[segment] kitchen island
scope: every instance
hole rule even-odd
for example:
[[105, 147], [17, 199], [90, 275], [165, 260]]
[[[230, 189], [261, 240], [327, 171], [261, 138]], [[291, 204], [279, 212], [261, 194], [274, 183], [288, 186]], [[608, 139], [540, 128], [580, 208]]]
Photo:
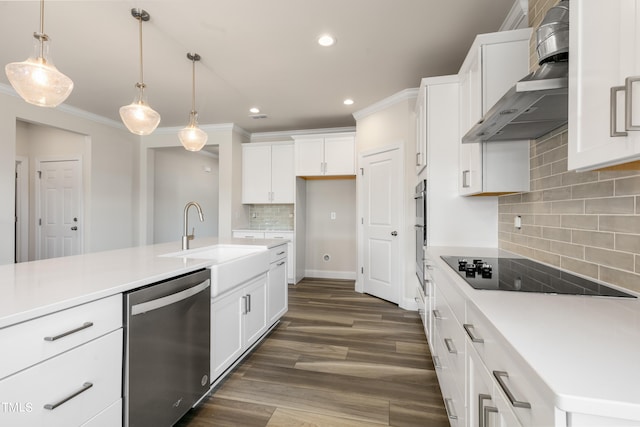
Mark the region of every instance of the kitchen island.
[[443, 260], [440, 256], [523, 257], [493, 249], [432, 247], [427, 250], [427, 263], [429, 270], [428, 307], [432, 327], [427, 332], [446, 405], [453, 425], [474, 425], [485, 415], [506, 425], [529, 426], [636, 426], [640, 423], [640, 299], [474, 289]]
[[[207, 269], [210, 280], [212, 313], [220, 303], [229, 308], [222, 311], [224, 325], [212, 324], [211, 378], [202, 377], [212, 385], [218, 380], [274, 326], [287, 309], [286, 256], [286, 243], [281, 240], [262, 240], [254, 242], [232, 239], [205, 238], [194, 241], [190, 250], [180, 251], [180, 243], [169, 243], [0, 266], [0, 343], [4, 350], [0, 355], [0, 425], [101, 426], [121, 425], [123, 421], [123, 350], [126, 346], [126, 323], [123, 329], [123, 293]], [[249, 298], [244, 294], [228, 305], [239, 291], [255, 292], [256, 303], [241, 310], [239, 301]], [[209, 286], [209, 279], [201, 286]]]

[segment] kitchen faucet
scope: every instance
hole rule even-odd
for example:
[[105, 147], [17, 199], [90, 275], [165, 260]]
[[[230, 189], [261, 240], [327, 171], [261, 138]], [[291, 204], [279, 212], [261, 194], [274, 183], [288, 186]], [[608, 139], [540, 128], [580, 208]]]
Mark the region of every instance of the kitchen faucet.
[[204, 220], [202, 209], [200, 205], [196, 202], [192, 201], [186, 204], [184, 210], [183, 228], [182, 245], [182, 250], [186, 250], [189, 249], [189, 240], [192, 240], [194, 237], [194, 228], [191, 235], [188, 234], [188, 211], [191, 206], [194, 206], [197, 210], [199, 218], [202, 223]]

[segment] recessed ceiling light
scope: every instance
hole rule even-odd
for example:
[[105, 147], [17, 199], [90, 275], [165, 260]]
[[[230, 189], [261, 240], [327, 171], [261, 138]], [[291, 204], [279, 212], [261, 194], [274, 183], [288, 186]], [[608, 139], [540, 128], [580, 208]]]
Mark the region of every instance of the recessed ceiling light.
[[260, 113], [260, 109], [256, 107], [251, 107], [249, 111], [254, 114]]
[[318, 44], [324, 47], [328, 47], [333, 46], [336, 42], [336, 38], [331, 35], [327, 34], [323, 35], [318, 38]]
[[349, 98], [348, 98], [343, 101], [344, 106], [345, 105], [352, 105], [354, 104], [354, 100]]

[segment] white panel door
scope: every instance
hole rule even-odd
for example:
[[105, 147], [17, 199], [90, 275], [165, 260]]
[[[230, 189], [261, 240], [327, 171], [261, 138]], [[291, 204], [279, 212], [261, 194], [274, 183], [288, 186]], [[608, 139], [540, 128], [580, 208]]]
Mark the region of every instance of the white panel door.
[[363, 157], [363, 211], [364, 271], [363, 286], [364, 292], [397, 304], [401, 288], [400, 243], [398, 236], [403, 201], [402, 194], [402, 176], [399, 149], [389, 150]]
[[79, 160], [65, 160], [63, 161], [44, 161], [40, 163], [40, 185], [39, 204], [40, 208], [39, 227], [40, 239], [38, 259], [43, 259], [80, 254], [80, 229], [79, 219], [81, 210], [80, 205], [80, 199], [81, 189]]

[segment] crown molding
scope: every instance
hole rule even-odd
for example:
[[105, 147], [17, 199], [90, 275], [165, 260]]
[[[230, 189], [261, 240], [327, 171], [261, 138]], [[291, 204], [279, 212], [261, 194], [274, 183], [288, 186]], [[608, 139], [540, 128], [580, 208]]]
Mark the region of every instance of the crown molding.
[[417, 98], [419, 90], [418, 88], [409, 88], [396, 93], [363, 109], [360, 110], [353, 113], [353, 117], [357, 120], [359, 120], [390, 107], [400, 102]]
[[528, 19], [528, 0], [514, 0], [512, 7], [503, 22], [498, 31], [504, 31], [525, 28], [529, 26]]
[[261, 132], [251, 133], [250, 141], [252, 142], [265, 140], [286, 139], [293, 139], [294, 136], [299, 136], [317, 134], [330, 134], [335, 133], [356, 132], [356, 127], [341, 127], [339, 128], [308, 129], [302, 130], [285, 131]]

